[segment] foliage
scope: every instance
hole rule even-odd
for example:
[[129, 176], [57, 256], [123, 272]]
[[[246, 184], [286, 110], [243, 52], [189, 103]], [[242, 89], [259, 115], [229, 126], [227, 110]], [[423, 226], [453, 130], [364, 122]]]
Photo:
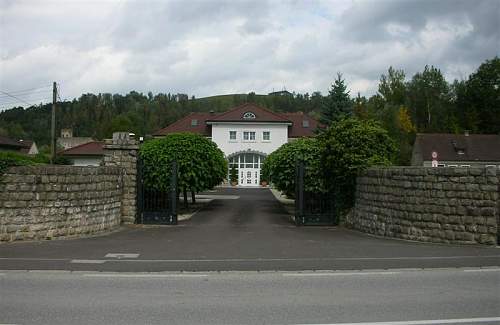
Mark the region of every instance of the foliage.
[[178, 186], [180, 191], [188, 191], [197, 192], [209, 189], [221, 183], [226, 176], [227, 172], [227, 163], [221, 150], [217, 148], [215, 143], [199, 135], [190, 133], [177, 133], [168, 135], [164, 138], [147, 141], [140, 149], [140, 156], [143, 160], [144, 166], [144, 172], [145, 186], [161, 190], [167, 189], [170, 185], [171, 169], [171, 165], [172, 161], [176, 160], [178, 165]]
[[466, 88], [463, 94], [467, 98], [461, 98], [475, 115], [479, 118], [478, 125], [478, 129], [486, 133], [500, 133], [500, 58], [496, 57], [491, 60], [488, 60], [479, 67], [477, 71], [470, 76], [466, 84]]
[[32, 157], [25, 155], [13, 152], [0, 152], [0, 176], [4, 173], [7, 168], [15, 166], [21, 166], [32, 165], [40, 163], [36, 157]]
[[319, 140], [322, 144], [321, 165], [327, 172], [327, 178], [334, 180], [328, 184], [330, 188], [335, 194], [336, 205], [339, 210], [344, 210], [352, 207], [354, 200], [355, 180], [359, 171], [374, 165], [390, 165], [395, 157], [396, 149], [394, 142], [389, 136], [388, 132], [380, 126], [380, 124], [372, 120], [361, 120], [349, 118], [334, 124], [319, 136]]
[[328, 95], [325, 100], [323, 104], [321, 115], [320, 122], [326, 126], [328, 126], [332, 123], [338, 120], [347, 116], [351, 115], [352, 111], [352, 104], [347, 87], [344, 80], [341, 73], [337, 73], [337, 78], [332, 85]]
[[293, 195], [295, 188], [295, 171], [297, 160], [303, 160], [306, 166], [305, 187], [307, 191], [324, 191], [323, 177], [320, 177], [322, 170], [320, 166], [320, 143], [314, 138], [301, 138], [283, 145], [278, 149], [269, 155], [265, 160], [262, 168], [262, 172], [264, 179], [268, 180], [279, 190], [290, 196]]

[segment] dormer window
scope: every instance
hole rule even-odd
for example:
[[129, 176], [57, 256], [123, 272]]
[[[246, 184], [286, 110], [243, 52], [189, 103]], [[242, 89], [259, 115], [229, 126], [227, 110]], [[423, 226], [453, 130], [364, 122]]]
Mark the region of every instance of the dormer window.
[[245, 114], [244, 112], [243, 119], [255, 119], [256, 117], [254, 113], [250, 112], [246, 112]]
[[465, 153], [465, 151], [464, 150], [458, 149], [457, 151], [458, 155], [464, 155]]
[[198, 124], [198, 120], [196, 119], [192, 119], [191, 122], [191, 126], [197, 126]]

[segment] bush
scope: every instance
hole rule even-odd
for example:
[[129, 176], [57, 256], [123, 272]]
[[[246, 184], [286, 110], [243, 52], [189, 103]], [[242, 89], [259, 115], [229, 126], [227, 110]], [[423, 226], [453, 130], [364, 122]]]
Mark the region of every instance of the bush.
[[171, 172], [171, 165], [172, 161], [176, 160], [178, 164], [178, 186], [180, 191], [188, 191], [197, 192], [210, 189], [221, 183], [227, 174], [227, 163], [221, 150], [217, 147], [215, 143], [197, 134], [185, 133], [178, 133], [174, 134], [170, 134], [163, 138], [150, 140], [143, 144], [140, 150], [140, 157], [142, 158], [144, 166], [144, 181], [146, 187], [161, 190], [167, 190], [170, 184]]
[[264, 161], [262, 169], [263, 178], [270, 181], [278, 190], [282, 191], [288, 196], [293, 196], [295, 189], [295, 171], [297, 160], [303, 160], [306, 166], [305, 183], [305, 189], [308, 191], [324, 191], [323, 177], [321, 177], [322, 170], [320, 167], [320, 159], [321, 157], [320, 142], [313, 138], [302, 138], [283, 145], [278, 149], [269, 155]]
[[16, 166], [20, 166], [33, 165], [39, 163], [35, 158], [25, 155], [13, 152], [0, 152], [0, 175], [1, 175], [10, 167]]
[[321, 157], [322, 165], [329, 175], [329, 179], [334, 180], [329, 185], [329, 190], [334, 191], [335, 195], [336, 207], [341, 212], [352, 207], [354, 203], [354, 198], [356, 177], [360, 171], [374, 165], [391, 165], [396, 157], [397, 147], [386, 131], [376, 122], [372, 120], [360, 120], [351, 118], [342, 120], [334, 124], [323, 133], [320, 136], [318, 140], [322, 143], [322, 152]]

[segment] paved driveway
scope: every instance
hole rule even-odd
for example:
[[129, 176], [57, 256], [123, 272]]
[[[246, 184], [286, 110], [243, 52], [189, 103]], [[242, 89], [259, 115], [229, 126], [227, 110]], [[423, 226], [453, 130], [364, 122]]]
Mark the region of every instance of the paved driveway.
[[[493, 266], [500, 266], [500, 249], [491, 247], [465, 246], [456, 246], [416, 243], [374, 237], [337, 227], [297, 227], [291, 224], [285, 210], [267, 189], [256, 188], [252, 189], [220, 189], [216, 193], [219, 197], [193, 216], [191, 220], [183, 222], [177, 226], [149, 227], [130, 227], [110, 235], [93, 238], [44, 242], [0, 244], [0, 269], [51, 269], [117, 271], [181, 271], [262, 270], [313, 270], [414, 268]], [[129, 255], [107, 255], [116, 253]]]

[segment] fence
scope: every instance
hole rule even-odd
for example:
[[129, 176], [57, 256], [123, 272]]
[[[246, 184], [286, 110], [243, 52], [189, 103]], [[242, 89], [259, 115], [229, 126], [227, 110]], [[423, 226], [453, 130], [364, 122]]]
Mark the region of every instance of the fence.
[[[297, 161], [296, 167], [295, 178], [295, 222], [297, 226], [308, 225], [334, 225], [338, 224], [338, 219], [335, 211], [333, 191], [322, 192], [320, 191], [312, 191], [307, 189], [305, 181], [309, 175], [307, 165], [302, 161]], [[326, 184], [329, 184], [327, 176], [323, 176]]]
[[136, 223], [145, 224], [164, 224], [173, 225], [177, 224], [177, 163], [174, 161], [171, 166], [171, 174], [170, 183], [167, 190], [159, 190], [151, 188], [145, 185], [144, 178], [147, 167], [140, 158], [137, 165], [138, 172], [137, 175], [137, 204], [138, 210]]

